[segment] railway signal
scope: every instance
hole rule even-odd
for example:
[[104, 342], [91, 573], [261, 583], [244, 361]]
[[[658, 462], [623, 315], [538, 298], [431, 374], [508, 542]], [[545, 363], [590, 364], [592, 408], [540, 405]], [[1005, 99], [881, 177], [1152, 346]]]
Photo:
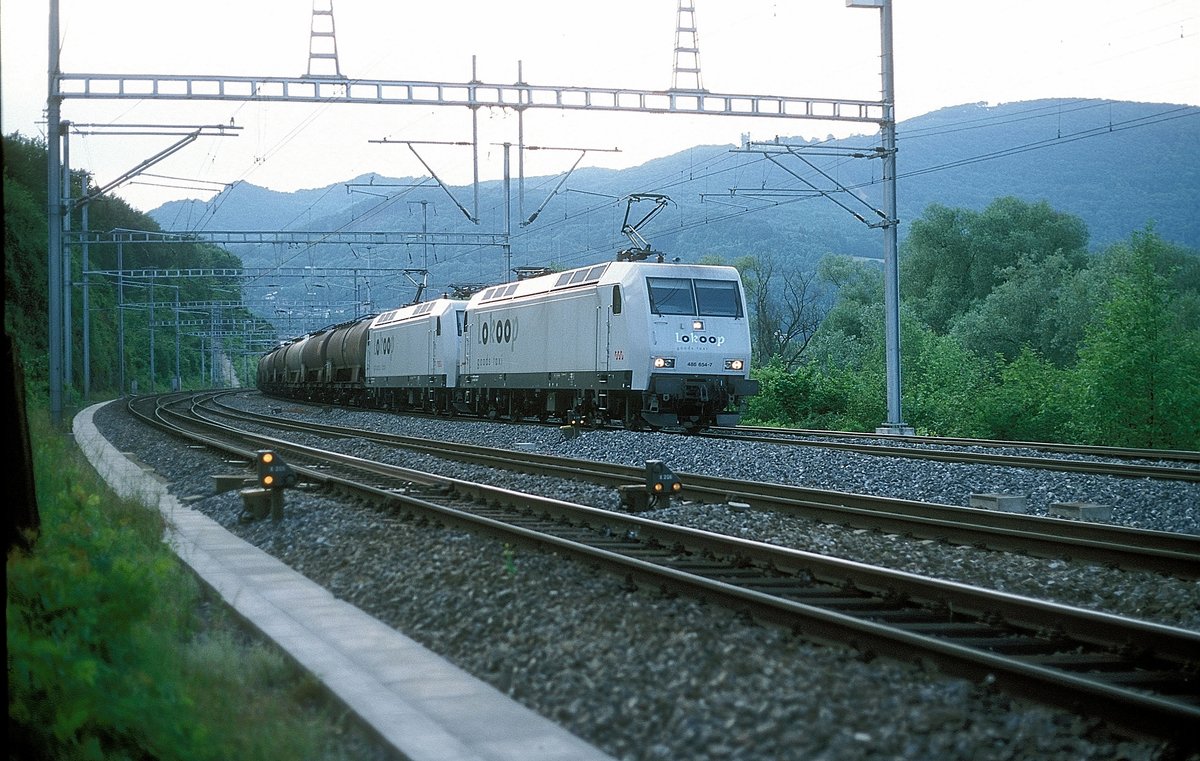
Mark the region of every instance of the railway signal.
[[626, 485], [618, 487], [623, 506], [632, 512], [639, 512], [653, 508], [667, 501], [682, 490], [682, 482], [662, 460], [646, 460], [645, 465], [646, 480], [643, 485]]
[[681, 491], [682, 483], [669, 467], [662, 460], [646, 460], [645, 464], [646, 470], [646, 488], [651, 497], [670, 496]]
[[298, 474], [288, 465], [272, 450], [259, 450], [256, 454], [257, 476], [260, 487], [265, 489], [276, 490], [295, 486], [298, 481]]
[[257, 486], [242, 489], [240, 493], [243, 499], [243, 511], [242, 520], [252, 520], [264, 518], [269, 514], [273, 520], [282, 520], [284, 504], [283, 490], [297, 485], [300, 475], [273, 450], [258, 450], [255, 455], [256, 476]]

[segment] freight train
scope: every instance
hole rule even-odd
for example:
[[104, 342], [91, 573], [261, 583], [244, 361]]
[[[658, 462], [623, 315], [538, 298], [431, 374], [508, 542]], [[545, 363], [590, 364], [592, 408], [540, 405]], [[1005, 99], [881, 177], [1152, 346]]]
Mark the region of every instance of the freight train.
[[257, 387], [267, 395], [351, 406], [521, 420], [536, 419], [597, 426], [619, 424], [631, 430], [673, 428], [695, 431], [714, 425], [736, 425], [745, 399], [759, 390], [751, 376], [750, 336], [743, 289], [737, 271], [732, 267], [637, 261], [613, 261], [488, 287], [463, 300], [446, 296], [318, 330], [283, 344], [261, 358], [257, 374]]

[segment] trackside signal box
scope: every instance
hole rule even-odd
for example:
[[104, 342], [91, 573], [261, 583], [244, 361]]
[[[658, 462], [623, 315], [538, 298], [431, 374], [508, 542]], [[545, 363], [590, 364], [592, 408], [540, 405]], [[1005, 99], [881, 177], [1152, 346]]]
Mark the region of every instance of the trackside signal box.
[[658, 506], [660, 502], [664, 503], [682, 490], [682, 483], [669, 467], [662, 460], [646, 460], [645, 464], [646, 472], [645, 483], [641, 485], [630, 485], [618, 487], [622, 505], [632, 512], [640, 512]]
[[646, 486], [648, 493], [654, 496], [669, 496], [682, 490], [682, 484], [670, 468], [661, 460], [646, 460], [645, 464], [646, 472]]
[[256, 454], [256, 459], [258, 483], [261, 488], [276, 490], [295, 486], [298, 481], [298, 474], [279, 457], [277, 453], [271, 450], [259, 450]]
[[272, 450], [257, 450], [255, 458], [257, 486], [242, 489], [240, 493], [243, 499], [243, 513], [241, 517], [243, 521], [265, 518], [269, 513], [273, 520], [282, 520], [284, 504], [283, 489], [297, 485], [299, 476], [294, 469], [287, 465], [277, 453]]

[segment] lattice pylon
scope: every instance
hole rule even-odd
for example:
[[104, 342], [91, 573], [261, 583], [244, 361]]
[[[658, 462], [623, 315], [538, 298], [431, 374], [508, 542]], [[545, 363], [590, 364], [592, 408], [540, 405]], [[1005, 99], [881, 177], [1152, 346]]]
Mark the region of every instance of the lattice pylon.
[[332, 0], [314, 0], [312, 15], [308, 69], [307, 76], [319, 78], [345, 78], [341, 72], [338, 59]]
[[672, 90], [687, 91], [703, 91], [700, 69], [700, 59], [694, 0], [678, 0], [677, 23], [672, 86]]

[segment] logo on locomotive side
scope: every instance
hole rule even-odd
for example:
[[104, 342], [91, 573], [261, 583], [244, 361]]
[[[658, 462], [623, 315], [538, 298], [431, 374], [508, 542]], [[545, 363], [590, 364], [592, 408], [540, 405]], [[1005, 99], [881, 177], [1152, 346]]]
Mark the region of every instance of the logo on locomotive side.
[[688, 344], [692, 343], [709, 344], [717, 346], [722, 346], [727, 339], [723, 336], [711, 336], [703, 334], [691, 333], [676, 333], [675, 338], [677, 343]]
[[516, 340], [517, 326], [517, 321], [508, 319], [501, 320], [497, 319], [494, 324], [486, 319], [482, 321], [480, 332], [481, 342], [486, 345], [490, 342], [497, 344], [506, 343], [510, 344]]

